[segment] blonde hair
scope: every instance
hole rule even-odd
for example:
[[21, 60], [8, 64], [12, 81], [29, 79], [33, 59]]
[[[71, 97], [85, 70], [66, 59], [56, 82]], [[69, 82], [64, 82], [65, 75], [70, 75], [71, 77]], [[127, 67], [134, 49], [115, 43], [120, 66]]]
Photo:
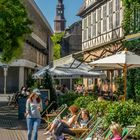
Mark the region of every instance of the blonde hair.
[[114, 132], [117, 132], [120, 136], [122, 133], [122, 129], [120, 125], [118, 123], [112, 122], [112, 124], [110, 126], [110, 130]]
[[104, 99], [101, 95], [99, 98], [98, 96], [98, 102], [104, 101]]

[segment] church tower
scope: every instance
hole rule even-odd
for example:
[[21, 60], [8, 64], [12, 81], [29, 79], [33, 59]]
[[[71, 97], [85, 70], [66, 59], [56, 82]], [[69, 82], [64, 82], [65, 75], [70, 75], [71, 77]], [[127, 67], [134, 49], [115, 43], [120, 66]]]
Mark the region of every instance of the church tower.
[[66, 22], [64, 15], [64, 7], [63, 0], [58, 0], [58, 3], [56, 7], [56, 16], [54, 22], [54, 29], [55, 33], [59, 33], [65, 30]]

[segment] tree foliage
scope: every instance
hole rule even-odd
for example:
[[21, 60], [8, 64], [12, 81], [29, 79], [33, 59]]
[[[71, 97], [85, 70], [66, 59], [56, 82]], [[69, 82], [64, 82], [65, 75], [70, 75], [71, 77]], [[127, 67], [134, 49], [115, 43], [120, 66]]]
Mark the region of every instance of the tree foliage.
[[[139, 21], [140, 17], [139, 11], [140, 13], [140, 0], [122, 0], [124, 9], [123, 27], [125, 35], [133, 34], [139, 32], [140, 32], [140, 25]], [[139, 73], [140, 75], [140, 70], [138, 69], [131, 69], [133, 70], [128, 70], [127, 79], [127, 89], [128, 97], [130, 98], [137, 99], [136, 96], [139, 95], [140, 95], [139, 91], [140, 89], [140, 78]], [[135, 39], [130, 41], [125, 41], [123, 45], [124, 45], [124, 47], [131, 51], [137, 53], [135, 54], [140, 55], [140, 41], [139, 39]]]
[[0, 0], [0, 49], [2, 52], [1, 61], [7, 63], [14, 59], [19, 57], [22, 52], [22, 48], [25, 35], [31, 33], [30, 24], [31, 26], [31, 21], [28, 19], [26, 11], [24, 5], [22, 4], [22, 0]]
[[119, 123], [122, 127], [130, 126], [131, 125], [135, 125], [136, 123], [136, 127], [132, 134], [133, 134], [134, 139], [137, 138], [137, 140], [139, 140], [140, 138], [140, 104], [132, 101], [133, 100], [129, 100], [124, 102], [119, 101], [121, 102], [116, 101], [118, 102], [105, 101], [107, 100], [98, 101], [94, 96], [88, 96], [84, 97], [79, 97], [74, 100], [74, 104], [80, 108], [84, 108], [88, 110], [92, 115], [92, 116], [97, 117], [101, 117], [102, 119], [102, 129], [107, 128], [109, 127], [112, 121], [115, 122]]
[[56, 101], [56, 95], [55, 90], [53, 86], [53, 80], [48, 70], [46, 70], [46, 72], [43, 78], [42, 84], [43, 88], [51, 90], [50, 91], [50, 95], [51, 101]]
[[61, 42], [63, 35], [64, 37], [64, 32], [60, 33], [56, 33], [52, 36], [51, 40], [52, 39], [54, 46], [54, 57], [53, 55], [54, 60], [59, 59], [61, 56]]
[[[36, 80], [32, 77], [32, 74], [29, 74], [26, 81], [26, 86], [29, 87], [34, 87], [35, 85]], [[37, 88], [36, 86], [35, 88]]]
[[138, 18], [140, 18], [139, 12], [140, 10], [140, 0], [122, 0], [124, 9], [123, 23], [123, 27], [125, 35], [132, 33], [134, 33], [139, 32], [140, 28], [138, 21]]

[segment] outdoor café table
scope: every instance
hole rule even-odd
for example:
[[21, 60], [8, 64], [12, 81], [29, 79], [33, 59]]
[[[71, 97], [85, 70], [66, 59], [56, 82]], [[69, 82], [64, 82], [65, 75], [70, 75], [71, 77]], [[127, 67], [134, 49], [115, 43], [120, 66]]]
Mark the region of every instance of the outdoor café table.
[[71, 131], [75, 132], [76, 136], [76, 137], [80, 137], [84, 132], [90, 130], [87, 128], [70, 128]]

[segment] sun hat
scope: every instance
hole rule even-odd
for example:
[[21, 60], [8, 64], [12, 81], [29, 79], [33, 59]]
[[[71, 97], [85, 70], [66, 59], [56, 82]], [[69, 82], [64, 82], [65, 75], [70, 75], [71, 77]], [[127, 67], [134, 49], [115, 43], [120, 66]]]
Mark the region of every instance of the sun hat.
[[37, 95], [41, 95], [41, 94], [40, 90], [36, 88], [37, 89], [33, 89], [33, 93], [35, 93]]

